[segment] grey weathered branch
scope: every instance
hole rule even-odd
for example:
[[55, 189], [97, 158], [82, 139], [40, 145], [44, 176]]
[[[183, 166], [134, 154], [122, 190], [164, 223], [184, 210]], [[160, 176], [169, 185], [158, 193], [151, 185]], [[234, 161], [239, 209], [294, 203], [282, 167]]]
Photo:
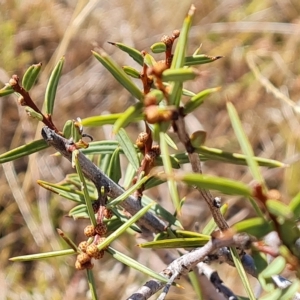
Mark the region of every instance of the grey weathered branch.
[[[225, 285], [224, 284], [217, 272], [204, 262], [199, 262], [196, 267], [198, 272], [200, 276], [205, 276], [206, 281], [206, 285], [210, 283], [213, 287], [214, 288], [213, 292], [216, 293], [217, 298], [225, 299], [236, 300], [238, 299], [236, 295]], [[215, 297], [210, 295], [211, 297], [209, 298], [215, 299]]]
[[[237, 234], [233, 235], [222, 236], [221, 238], [213, 238], [205, 245], [201, 248], [196, 249], [182, 256], [175, 260], [163, 271], [159, 273], [169, 279], [178, 278], [181, 276], [186, 275], [200, 262], [202, 262], [208, 255], [213, 253], [219, 249], [225, 247], [236, 246], [240, 248], [244, 248], [248, 245], [251, 240], [249, 236], [244, 234]], [[156, 280], [151, 280], [147, 282], [139, 289], [126, 300], [146, 300], [165, 286], [165, 283], [160, 282]]]
[[[203, 299], [225, 300], [228, 299], [232, 300], [237, 299], [234, 293], [223, 283], [218, 274], [216, 270], [204, 262], [199, 262], [193, 270], [198, 274], [198, 279]], [[167, 249], [155, 249], [154, 251], [165, 264], [168, 265], [178, 258]], [[189, 251], [182, 250], [178, 251], [183, 254], [189, 253], [187, 252]], [[227, 249], [227, 247], [223, 247], [222, 249]]]

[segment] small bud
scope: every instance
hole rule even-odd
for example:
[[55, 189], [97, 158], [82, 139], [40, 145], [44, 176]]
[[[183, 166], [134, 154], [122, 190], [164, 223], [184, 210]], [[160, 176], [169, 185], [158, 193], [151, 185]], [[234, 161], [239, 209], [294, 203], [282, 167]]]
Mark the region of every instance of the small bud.
[[155, 89], [153, 89], [153, 90], [146, 94], [143, 101], [144, 105], [145, 106], [156, 105], [162, 101], [165, 97], [164, 98], [164, 94], [161, 90]]
[[146, 121], [150, 123], [151, 124], [162, 122], [164, 121], [165, 122], [169, 121], [174, 120], [177, 114], [176, 109], [175, 111], [172, 107], [164, 108], [165, 109], [152, 105], [148, 107], [147, 106], [144, 110], [145, 116]]
[[107, 230], [107, 226], [103, 223], [100, 223], [96, 225], [95, 230], [95, 231], [98, 235], [103, 236], [106, 234]]
[[77, 260], [76, 260], [75, 264], [75, 268], [78, 270], [82, 270], [85, 269], [83, 265]]
[[275, 189], [272, 189], [268, 191], [267, 196], [268, 199], [280, 200], [281, 199], [281, 195], [279, 191]]
[[149, 134], [145, 132], [141, 132], [141, 134], [140, 132], [136, 141], [136, 144], [139, 149], [143, 149], [145, 146], [146, 142], [148, 139], [149, 138]]
[[85, 264], [81, 264], [77, 259], [75, 263], [75, 268], [78, 270], [92, 269], [94, 265], [91, 262], [91, 261], [86, 262]]
[[103, 214], [106, 219], [111, 219], [113, 215], [113, 211], [109, 209], [105, 208]]
[[17, 103], [21, 106], [25, 106], [26, 104], [26, 102], [23, 96], [20, 96], [17, 101], [19, 102]]
[[92, 237], [92, 236], [96, 235], [95, 228], [93, 225], [90, 225], [86, 226], [84, 230], [84, 234], [88, 237]]
[[13, 77], [9, 80], [9, 85], [13, 87], [14, 86], [18, 84], [17, 78]]
[[154, 124], [159, 122], [160, 120], [159, 112], [159, 108], [157, 106], [153, 105], [152, 105], [150, 106], [149, 106], [144, 109], [145, 117], [146, 121], [151, 124]]
[[86, 252], [87, 246], [87, 244], [88, 246], [87, 241], [81, 241], [83, 242], [79, 243], [78, 247], [82, 252]]
[[93, 257], [96, 259], [101, 259], [104, 255], [104, 250], [103, 249], [101, 250], [100, 251], [98, 250], [97, 254]]
[[150, 151], [145, 155], [145, 159], [151, 163], [153, 163], [156, 157], [156, 153], [154, 151]]
[[91, 244], [88, 246], [87, 245], [86, 253], [91, 257], [95, 258], [95, 257], [99, 251], [97, 247], [98, 246], [93, 243]]
[[173, 116], [173, 111], [169, 110], [165, 110], [160, 113], [160, 117], [161, 121], [168, 121], [172, 120]]
[[144, 100], [144, 104], [145, 106], [156, 105], [157, 103], [157, 99], [153, 94], [149, 94], [149, 93], [145, 96]]
[[167, 47], [169, 44], [172, 44], [172, 40], [169, 36], [165, 35], [163, 35], [160, 41], [166, 44]]
[[82, 265], [90, 261], [91, 259], [91, 258], [87, 253], [81, 252], [83, 253], [78, 254], [77, 258], [77, 262], [78, 260]]
[[178, 38], [180, 34], [180, 31], [178, 30], [174, 30], [173, 33], [172, 33], [174, 38]]
[[151, 151], [153, 151], [155, 153], [156, 157], [160, 155], [161, 154], [160, 147], [159, 145], [153, 145], [151, 149]]
[[165, 88], [165, 92], [168, 94], [170, 94], [171, 90], [171, 86], [166, 86]]

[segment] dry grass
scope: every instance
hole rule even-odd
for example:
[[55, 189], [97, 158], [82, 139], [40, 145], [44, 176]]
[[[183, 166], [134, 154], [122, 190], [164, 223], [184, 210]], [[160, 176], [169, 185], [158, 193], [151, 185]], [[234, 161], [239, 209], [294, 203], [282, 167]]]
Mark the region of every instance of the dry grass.
[[[245, 129], [257, 155], [280, 160], [290, 164], [289, 168], [278, 170], [263, 169], [263, 173], [270, 188], [278, 189], [286, 203], [299, 191], [299, 113], [296, 106], [300, 96], [300, 60], [299, 56], [300, 32], [300, 2], [295, 0], [262, 1], [258, 0], [249, 1], [235, 0], [221, 1], [195, 0], [197, 11], [189, 45], [190, 54], [202, 43], [202, 53], [213, 55], [224, 55], [223, 59], [211, 64], [199, 67], [202, 76], [189, 87], [196, 92], [209, 87], [222, 86], [222, 90], [211, 97], [197, 112], [194, 118], [188, 119], [190, 129], [203, 127], [207, 132], [207, 145], [231, 151], [240, 151], [225, 110], [226, 101], [232, 101], [237, 108]], [[66, 61], [58, 92], [54, 120], [61, 128], [66, 120], [100, 114], [105, 111], [121, 112], [133, 102], [130, 95], [122, 89], [91, 55], [92, 43], [98, 43], [122, 65], [132, 65], [132, 60], [105, 42], [110, 41], [124, 42], [141, 50], [146, 49], [164, 34], [169, 34], [175, 29], [180, 28], [191, 1], [131, 1], [127, 0], [97, 1], [41, 1], [15, 1], [5, 0], [1, 2], [0, 25], [1, 36], [0, 47], [0, 82], [7, 82], [9, 77], [15, 73], [21, 76], [29, 65], [41, 61], [44, 67], [44, 72], [32, 93], [32, 98], [41, 106], [49, 72], [60, 56], [64, 54]], [[75, 272], [73, 268], [74, 258], [54, 259], [40, 262], [20, 263], [10, 263], [7, 258], [23, 254], [49, 251], [66, 247], [57, 236], [55, 228], [60, 227], [78, 242], [82, 237], [82, 228], [85, 222], [77, 222], [63, 217], [71, 206], [67, 201], [50, 194], [39, 188], [35, 182], [39, 179], [60, 181], [69, 167], [65, 160], [58, 165], [45, 151], [28, 159], [21, 159], [10, 165], [4, 165], [0, 175], [0, 218], [1, 222], [0, 241], [0, 283], [3, 299], [86, 299], [87, 289], [84, 272]], [[95, 267], [100, 299], [122, 299], [146, 280], [143, 276], [108, 258]], [[35, 126], [17, 106], [13, 96], [0, 101], [0, 145], [1, 153], [39, 136]], [[201, 228], [209, 216], [204, 205], [189, 192], [183, 212], [183, 223], [189, 228], [198, 222]], [[205, 172], [249, 182], [251, 178], [247, 168], [209, 162], [204, 165]], [[135, 237], [128, 237], [114, 246], [160, 271], [164, 267], [153, 255], [147, 255], [135, 248], [136, 241]], [[243, 199], [222, 198], [231, 205], [228, 218], [235, 222], [250, 215], [251, 211]], [[182, 297], [175, 290], [167, 299], [192, 299], [196, 297], [184, 281], [186, 288]], [[260, 76], [257, 80], [250, 69], [247, 59], [258, 67]], [[107, 132], [91, 131], [96, 139], [105, 138]], [[168, 208], [162, 187], [156, 194]], [[230, 268], [223, 278], [236, 278]], [[268, 83], [273, 84], [274, 90], [265, 90]], [[230, 280], [229, 286], [236, 288], [236, 281]], [[9, 186], [6, 179], [7, 175], [11, 177]], [[189, 191], [183, 187], [182, 195]], [[293, 103], [287, 103], [286, 98], [291, 99]]]

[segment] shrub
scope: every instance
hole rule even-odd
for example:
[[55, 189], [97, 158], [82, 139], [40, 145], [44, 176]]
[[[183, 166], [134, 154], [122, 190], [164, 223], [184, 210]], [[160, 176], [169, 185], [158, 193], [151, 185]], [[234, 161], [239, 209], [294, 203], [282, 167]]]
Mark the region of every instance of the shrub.
[[[190, 135], [186, 131], [185, 118], [199, 108], [205, 99], [218, 91], [219, 87], [206, 89], [196, 93], [184, 88], [185, 81], [196, 80], [200, 73], [194, 66], [213, 62], [223, 57], [200, 54], [198, 48], [192, 56], [186, 56], [189, 30], [191, 26], [195, 8], [191, 6], [180, 31], [174, 30], [171, 36], [165, 36], [151, 47], [152, 55], [121, 43], [110, 43], [127, 54], [139, 65], [140, 69], [129, 66], [119, 67], [103, 49], [96, 47], [92, 54], [135, 99], [136, 103], [122, 113], [94, 116], [83, 119], [67, 120], [63, 129], [59, 129], [54, 120], [55, 97], [65, 58], [60, 59], [51, 74], [45, 93], [43, 109], [39, 109], [30, 93], [42, 67], [39, 63], [28, 68], [21, 81], [17, 75], [13, 75], [8, 84], [0, 90], [0, 97], [14, 93], [18, 94], [18, 103], [25, 108], [28, 115], [45, 125], [42, 129], [42, 138], [0, 155], [0, 162], [5, 163], [51, 147], [70, 162], [76, 173], [67, 175], [63, 182], [55, 183], [39, 180], [39, 185], [76, 203], [67, 214], [79, 223], [83, 217], [91, 222], [84, 229], [85, 238], [77, 245], [59, 228], [58, 233], [68, 245], [69, 249], [14, 257], [11, 261], [27, 261], [69, 255], [77, 256], [73, 268], [86, 271], [92, 298], [97, 300], [97, 288], [93, 275], [93, 268], [106, 255], [153, 278], [134, 292], [128, 299], [146, 299], [163, 288], [159, 299], [164, 299], [171, 285], [180, 286], [177, 280], [180, 276], [187, 275], [198, 297], [207, 297], [207, 283], [212, 284], [215, 290], [227, 299], [239, 299], [209, 266], [212, 262], [223, 262], [236, 267], [249, 299], [256, 299], [246, 273], [258, 279], [264, 291], [263, 299], [289, 299], [298, 297], [299, 277], [298, 267], [300, 255], [297, 219], [300, 211], [300, 199], [299, 194], [287, 205], [278, 200], [268, 188], [258, 166], [283, 167], [283, 162], [255, 157], [233, 104], [227, 103], [228, 115], [243, 154], [232, 153], [204, 146], [206, 132], [197, 129]], [[114, 241], [122, 240], [123, 236], [138, 233], [147, 241], [139, 244], [139, 248], [164, 249], [166, 268], [158, 273], [111, 246]], [[211, 219], [200, 232], [185, 230], [179, 219], [186, 199], [178, 192], [178, 186], [182, 182], [198, 192], [199, 203], [205, 202], [211, 212]], [[226, 178], [203, 174], [201, 161], [212, 160], [224, 163], [248, 165], [254, 180], [248, 184]], [[244, 197], [254, 208], [257, 215], [237, 223], [230, 227], [224, 217], [229, 205], [222, 203], [220, 198], [212, 195], [211, 189], [226, 194]], [[100, 127], [106, 124], [113, 124], [113, 130], [116, 140], [93, 141], [93, 137], [86, 133], [86, 127]], [[166, 197], [170, 198], [173, 209], [166, 210], [158, 202], [146, 195], [146, 191], [163, 184], [167, 186]], [[124, 128], [136, 122], [142, 123], [144, 128], [134, 144]], [[279, 275], [287, 266], [295, 272], [293, 283]], [[179, 257], [170, 257], [169, 248], [177, 249]], [[164, 53], [165, 59], [158, 61], [154, 59], [155, 53]], [[204, 284], [197, 279], [202, 273], [208, 281]], [[176, 171], [188, 164], [192, 171]], [[128, 163], [124, 170], [121, 161], [124, 155]], [[139, 80], [142, 88], [133, 82], [131, 78]], [[178, 146], [179, 141], [183, 148], [182, 152]], [[123, 178], [122, 188], [118, 183]], [[172, 44], [178, 39], [176, 47]]]

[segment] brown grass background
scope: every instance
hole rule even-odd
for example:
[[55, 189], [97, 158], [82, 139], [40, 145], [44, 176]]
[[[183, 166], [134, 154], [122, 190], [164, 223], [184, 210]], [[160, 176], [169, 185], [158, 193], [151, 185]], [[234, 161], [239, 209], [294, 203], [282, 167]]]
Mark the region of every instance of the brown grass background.
[[[280, 191], [282, 201], [287, 203], [299, 190], [299, 118], [297, 107], [300, 97], [300, 60], [299, 56], [300, 36], [300, 2], [296, 0], [263, 1], [259, 0], [189, 1], [136, 1], [122, 0], [100, 1], [55, 1], [27, 0], [20, 1], [2, 0], [0, 14], [0, 81], [5, 84], [13, 74], [18, 74], [21, 78], [29, 64], [43, 62], [43, 72], [30, 95], [41, 108], [45, 89], [51, 70], [60, 57], [64, 54], [66, 59], [56, 98], [56, 107], [53, 118], [60, 129], [67, 119], [82, 118], [109, 112], [123, 112], [134, 100], [91, 55], [95, 42], [101, 46], [121, 65], [135, 65], [132, 59], [105, 42], [122, 42], [141, 50], [147, 49], [164, 34], [171, 34], [174, 29], [180, 29], [185, 15], [193, 2], [197, 9], [190, 35], [188, 55], [202, 44], [202, 53], [213, 55], [223, 55], [224, 58], [211, 64], [199, 66], [200, 77], [187, 87], [196, 92], [211, 87], [222, 86], [221, 91], [213, 95], [187, 120], [190, 131], [203, 128], [207, 133], [206, 145], [230, 151], [240, 151], [226, 112], [226, 100], [234, 103], [256, 155], [286, 162], [290, 166], [281, 170], [261, 168], [269, 187]], [[1, 166], [0, 179], [0, 299], [88, 299], [85, 272], [76, 272], [73, 267], [74, 257], [51, 259], [39, 262], [11, 263], [8, 258], [15, 256], [61, 249], [67, 247], [56, 233], [55, 228], [59, 227], [78, 243], [82, 238], [82, 228], [88, 222], [76, 221], [64, 217], [73, 204], [42, 189], [36, 184], [37, 178], [57, 183], [71, 170], [68, 162], [50, 157], [51, 150]], [[18, 107], [13, 96], [0, 98], [0, 154], [41, 136], [36, 129], [36, 122], [28, 119], [22, 108]], [[147, 279], [144, 275], [134, 271], [106, 256], [94, 269], [100, 299], [124, 299]], [[182, 221], [187, 229], [193, 229], [196, 222], [201, 229], [209, 218], [206, 206], [183, 185], [179, 193], [188, 196], [183, 211]], [[116, 248], [158, 271], [165, 267], [150, 251], [137, 249], [135, 236], [127, 236], [114, 243]], [[203, 169], [206, 173], [227, 177], [248, 183], [252, 180], [247, 168], [214, 162], [206, 162]], [[252, 211], [244, 199], [223, 196], [223, 202], [229, 202], [229, 212], [227, 218], [231, 224], [252, 215]], [[216, 266], [228, 286], [244, 295], [233, 268], [225, 266]], [[166, 299], [197, 299], [187, 281], [183, 280], [184, 292], [173, 289]], [[261, 75], [273, 85], [277, 96], [256, 79], [247, 62], [253, 58]], [[153, 192], [152, 196], [168, 208], [172, 208], [164, 186]], [[96, 139], [111, 138], [110, 127], [104, 129], [88, 130]], [[129, 131], [134, 140], [139, 126], [129, 126]], [[285, 101], [285, 97], [291, 99], [292, 104]]]

